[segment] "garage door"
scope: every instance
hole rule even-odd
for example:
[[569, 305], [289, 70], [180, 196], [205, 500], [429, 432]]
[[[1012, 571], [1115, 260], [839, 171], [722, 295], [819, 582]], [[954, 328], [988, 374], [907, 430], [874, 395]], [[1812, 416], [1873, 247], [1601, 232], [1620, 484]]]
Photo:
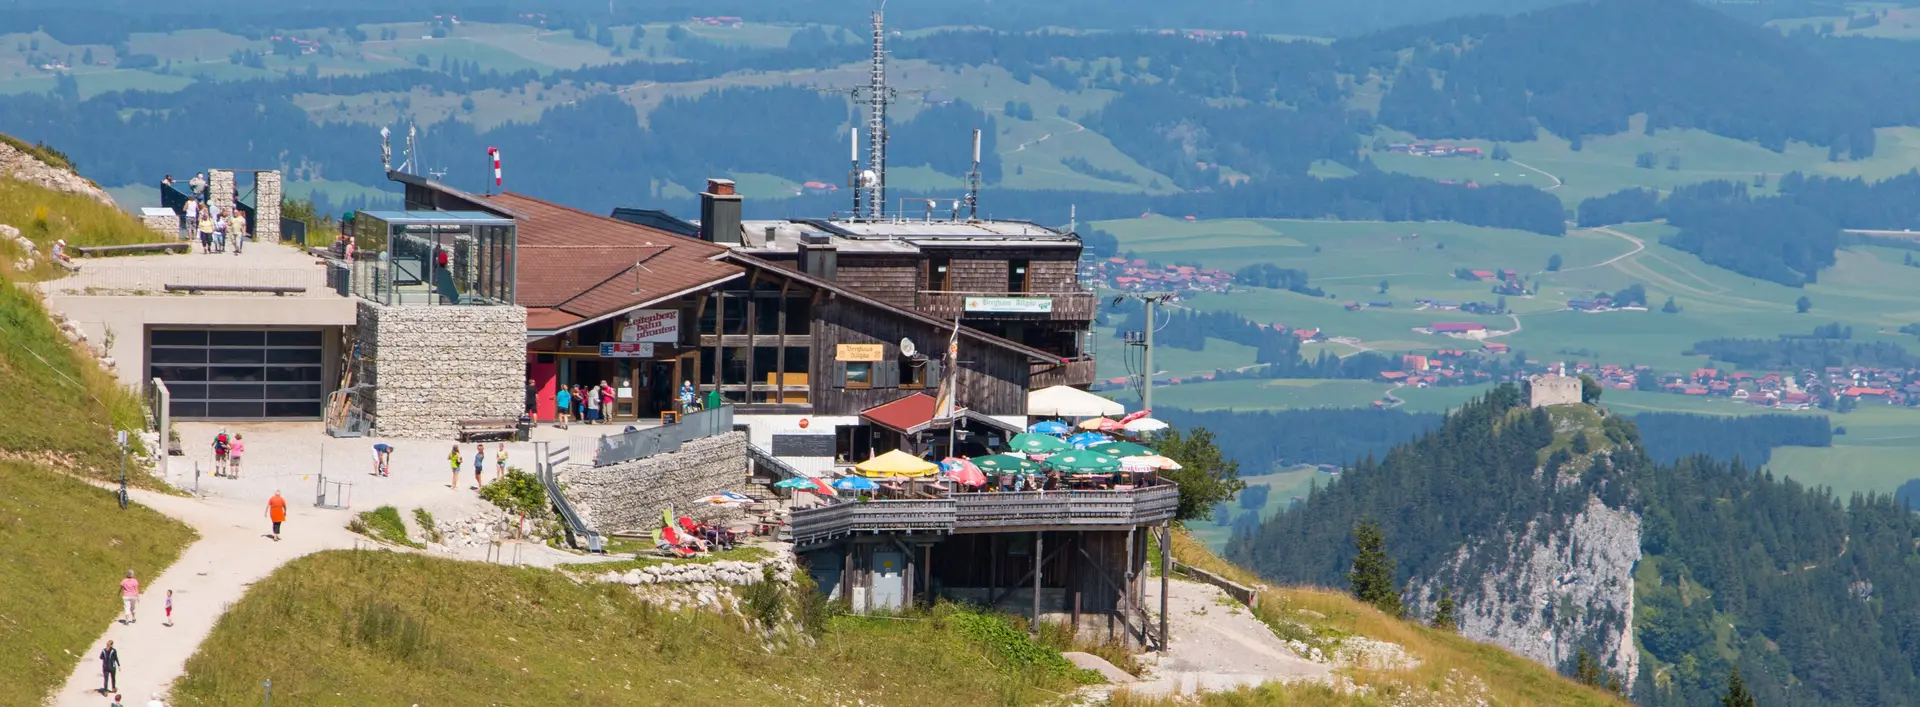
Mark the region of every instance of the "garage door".
[[318, 419], [324, 406], [324, 338], [320, 329], [156, 329], [149, 331], [148, 376], [165, 381], [171, 396], [170, 414], [176, 419]]

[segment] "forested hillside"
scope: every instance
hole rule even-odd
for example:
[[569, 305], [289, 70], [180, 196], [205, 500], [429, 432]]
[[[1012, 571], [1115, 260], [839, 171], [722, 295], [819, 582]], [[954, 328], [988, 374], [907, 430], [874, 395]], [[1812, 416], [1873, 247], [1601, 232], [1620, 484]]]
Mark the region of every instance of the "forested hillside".
[[[1354, 552], [1347, 536], [1361, 517], [1379, 523], [1402, 582], [1444, 571], [1457, 588], [1492, 578], [1504, 592], [1550, 597], [1561, 589], [1502, 573], [1499, 561], [1461, 564], [1455, 554], [1480, 539], [1515, 533], [1517, 538], [1549, 538], [1587, 512], [1587, 498], [1636, 515], [1641, 556], [1633, 576], [1634, 609], [1628, 634], [1645, 653], [1634, 675], [1624, 676], [1639, 703], [1651, 705], [1716, 705], [1730, 670], [1737, 665], [1762, 704], [1840, 705], [1910, 704], [1920, 685], [1920, 582], [1914, 571], [1920, 522], [1886, 496], [1857, 496], [1842, 503], [1828, 492], [1737, 464], [1695, 457], [1659, 464], [1647, 457], [1639, 428], [1617, 415], [1587, 426], [1556, 424], [1561, 414], [1523, 408], [1518, 391], [1504, 386], [1454, 412], [1440, 427], [1377, 458], [1368, 458], [1302, 503], [1230, 542], [1229, 554], [1275, 580], [1342, 585]], [[1578, 643], [1594, 639], [1591, 634], [1561, 637]], [[1431, 599], [1414, 595], [1416, 607]]]

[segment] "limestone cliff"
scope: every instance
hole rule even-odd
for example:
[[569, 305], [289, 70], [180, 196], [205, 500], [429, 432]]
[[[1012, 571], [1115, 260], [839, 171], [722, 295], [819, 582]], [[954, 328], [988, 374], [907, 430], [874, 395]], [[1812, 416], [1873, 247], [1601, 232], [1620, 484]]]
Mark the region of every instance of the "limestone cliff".
[[1529, 520], [1521, 533], [1506, 532], [1465, 544], [1438, 569], [1409, 583], [1409, 593], [1423, 615], [1430, 615], [1443, 587], [1453, 588], [1462, 635], [1495, 644], [1550, 667], [1569, 665], [1583, 646], [1593, 653], [1603, 668], [1629, 687], [1638, 672], [1639, 655], [1633, 634], [1634, 568], [1641, 556], [1641, 518], [1630, 509], [1611, 508], [1591, 495], [1584, 509], [1557, 527], [1548, 527], [1543, 518]]
[[90, 197], [110, 207], [116, 206], [111, 197], [97, 185], [65, 167], [51, 164], [17, 145], [25, 145], [12, 138], [0, 137], [0, 162], [0, 177], [10, 178], [42, 186], [52, 190], [72, 193]]

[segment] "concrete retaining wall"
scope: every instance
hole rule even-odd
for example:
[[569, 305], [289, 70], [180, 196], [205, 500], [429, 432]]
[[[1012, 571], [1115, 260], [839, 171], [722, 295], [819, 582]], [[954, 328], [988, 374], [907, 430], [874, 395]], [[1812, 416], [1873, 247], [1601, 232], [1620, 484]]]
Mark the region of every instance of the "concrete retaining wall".
[[663, 510], [672, 509], [679, 515], [689, 514], [691, 500], [725, 491], [745, 491], [749, 469], [746, 433], [730, 432], [687, 442], [678, 451], [607, 466], [570, 465], [561, 468], [559, 479], [568, 499], [594, 529], [601, 533], [649, 533], [661, 524]]
[[377, 437], [453, 438], [458, 419], [515, 418], [523, 411], [525, 378], [525, 309], [515, 306], [459, 307], [385, 306], [365, 301], [357, 302], [356, 332], [359, 354], [355, 384], [373, 386], [365, 397], [365, 410], [373, 415]]

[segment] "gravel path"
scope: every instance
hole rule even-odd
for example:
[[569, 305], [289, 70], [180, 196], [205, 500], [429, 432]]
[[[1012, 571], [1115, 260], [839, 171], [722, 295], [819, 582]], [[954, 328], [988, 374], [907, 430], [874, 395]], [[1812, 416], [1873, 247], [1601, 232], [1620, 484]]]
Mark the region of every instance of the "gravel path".
[[[412, 508], [425, 508], [440, 521], [484, 517], [495, 511], [472, 490], [471, 444], [460, 445], [465, 462], [458, 487], [449, 489], [448, 441], [328, 438], [316, 423], [209, 424], [176, 423], [185, 455], [168, 460], [166, 478], [177, 487], [198, 492], [187, 498], [132, 489], [131, 499], [192, 526], [201, 537], [158, 577], [142, 577], [137, 624], [112, 623], [90, 646], [73, 648], [82, 658], [66, 684], [46, 702], [54, 707], [98, 707], [103, 704], [98, 654], [111, 639], [120, 653], [119, 691], [130, 704], [145, 704], [150, 694], [165, 694], [218, 619], [252, 585], [292, 559], [324, 550], [374, 546], [373, 542], [344, 528], [354, 513], [393, 504], [411, 525]], [[212, 477], [211, 440], [221, 429], [244, 436], [245, 453], [240, 479]], [[547, 567], [563, 562], [588, 562], [596, 560], [532, 543], [509, 543], [501, 552], [508, 562]], [[351, 510], [321, 509], [314, 504], [317, 476], [352, 482]], [[278, 490], [287, 501], [288, 515], [279, 543], [270, 538], [265, 503]], [[372, 444], [384, 441], [394, 445], [391, 477], [372, 476]], [[430, 546], [428, 554], [485, 562], [486, 542], [454, 548]], [[531, 469], [534, 451], [532, 444], [507, 444], [510, 466]], [[165, 626], [164, 602], [167, 590], [174, 591], [174, 626]], [[494, 443], [488, 443], [487, 481], [493, 478]], [[99, 591], [118, 593], [117, 583]], [[196, 486], [195, 463], [202, 471]]]
[[[1134, 693], [1159, 696], [1190, 695], [1202, 691], [1228, 690], [1270, 682], [1328, 681], [1333, 667], [1299, 657], [1250, 612], [1212, 585], [1175, 579], [1170, 582], [1168, 618], [1171, 635], [1170, 648], [1150, 674], [1128, 688]], [[1144, 603], [1158, 610], [1160, 581], [1150, 577]]]

